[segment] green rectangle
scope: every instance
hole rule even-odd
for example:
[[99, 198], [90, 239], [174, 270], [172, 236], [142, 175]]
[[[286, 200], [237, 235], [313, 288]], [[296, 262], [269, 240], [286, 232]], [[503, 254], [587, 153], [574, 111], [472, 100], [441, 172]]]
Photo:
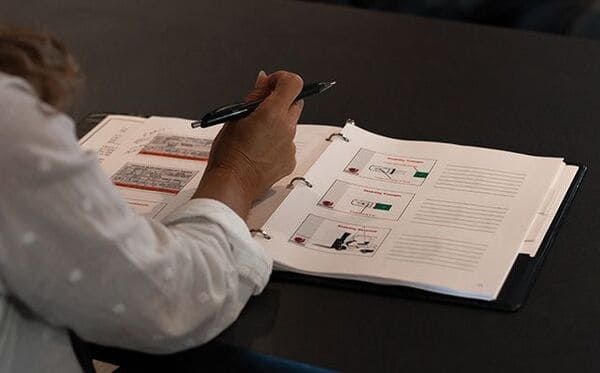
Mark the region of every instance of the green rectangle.
[[424, 172], [419, 171], [415, 172], [414, 177], [419, 178], [426, 178], [428, 176], [428, 172]]
[[373, 208], [375, 209], [388, 211], [390, 210], [392, 206], [391, 204], [378, 203], [377, 202]]

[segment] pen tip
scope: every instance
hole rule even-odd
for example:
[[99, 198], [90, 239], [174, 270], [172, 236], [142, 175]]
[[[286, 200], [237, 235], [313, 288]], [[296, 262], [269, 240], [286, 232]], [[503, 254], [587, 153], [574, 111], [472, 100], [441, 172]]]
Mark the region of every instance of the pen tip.
[[336, 81], [328, 81], [330, 82], [325, 82], [321, 83], [321, 88], [319, 92], [320, 93], [325, 91], [329, 89], [335, 85], [336, 83]]
[[198, 121], [194, 121], [191, 123], [191, 127], [194, 128], [202, 127], [203, 122], [201, 121], [203, 120], [196, 120]]

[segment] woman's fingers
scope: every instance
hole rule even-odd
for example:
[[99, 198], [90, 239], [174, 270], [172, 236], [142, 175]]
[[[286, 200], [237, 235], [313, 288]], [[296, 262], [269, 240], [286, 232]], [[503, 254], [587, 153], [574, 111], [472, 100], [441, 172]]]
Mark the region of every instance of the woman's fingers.
[[304, 104], [303, 100], [295, 101], [303, 86], [303, 80], [299, 75], [285, 71], [280, 71], [267, 75], [264, 71], [260, 71], [255, 82], [255, 88], [248, 95], [245, 100], [246, 102], [261, 99], [265, 99], [259, 108], [259, 112], [269, 112], [271, 116], [275, 115], [279, 115], [279, 119], [274, 121], [283, 124], [287, 124], [295, 126], [302, 112]]
[[284, 71], [279, 71], [269, 76], [269, 84], [272, 88], [272, 92], [265, 101], [265, 104], [288, 109], [292, 105], [302, 89], [304, 84], [302, 78], [296, 74]]
[[248, 94], [244, 100], [246, 102], [248, 102], [266, 98], [270, 94], [271, 90], [269, 81], [269, 77], [262, 69], [258, 74], [255, 83], [254, 89]]
[[304, 100], [298, 100], [291, 105], [288, 114], [289, 112], [289, 119], [291, 123], [297, 124], [298, 121], [302, 112], [304, 105]]
[[295, 100], [303, 88], [303, 80], [299, 75], [285, 71], [278, 71], [272, 74], [268, 75], [262, 69], [258, 75], [256, 80], [254, 89], [246, 96], [245, 101], [248, 102], [263, 99], [267, 102], [260, 106], [268, 105], [273, 108], [278, 107], [281, 109], [289, 108], [290, 113], [297, 122], [303, 107], [303, 103], [298, 104]]

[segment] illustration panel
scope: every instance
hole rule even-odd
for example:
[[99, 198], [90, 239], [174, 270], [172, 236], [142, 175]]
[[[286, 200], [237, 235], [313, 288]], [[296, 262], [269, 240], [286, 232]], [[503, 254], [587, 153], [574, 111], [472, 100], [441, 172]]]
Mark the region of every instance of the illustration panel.
[[174, 194], [179, 193], [192, 179], [199, 172], [195, 170], [188, 170], [173, 168], [169, 168], [150, 166], [141, 164], [127, 163], [122, 167], [113, 175], [111, 179], [114, 184], [118, 186], [146, 190]]
[[310, 213], [289, 240], [293, 243], [311, 249], [329, 253], [350, 255], [365, 256], [369, 257], [373, 256], [389, 233], [391, 229], [374, 227], [370, 227], [337, 221], [321, 217]]
[[361, 148], [345, 168], [344, 171], [353, 175], [369, 179], [379, 180], [399, 184], [406, 184], [418, 186], [422, 185], [435, 165], [436, 161], [432, 159], [426, 159], [379, 153], [368, 149]]
[[144, 154], [162, 156], [183, 159], [206, 161], [209, 156], [210, 150], [213, 140], [209, 139], [189, 137], [180, 136], [165, 134], [158, 134], [138, 152], [140, 154]]
[[398, 220], [414, 197], [413, 193], [390, 191], [357, 185], [338, 180], [337, 179], [319, 201], [318, 205], [332, 210], [349, 214], [358, 215], [380, 219], [393, 220]]

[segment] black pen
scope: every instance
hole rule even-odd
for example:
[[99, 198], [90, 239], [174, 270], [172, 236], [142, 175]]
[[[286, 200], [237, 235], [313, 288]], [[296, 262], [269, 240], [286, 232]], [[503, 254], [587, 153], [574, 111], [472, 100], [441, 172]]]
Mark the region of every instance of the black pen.
[[[203, 128], [229, 121], [240, 119], [247, 116], [255, 110], [263, 101], [262, 99], [254, 101], [238, 103], [227, 105], [214, 110], [204, 115], [200, 120], [192, 122], [192, 128], [202, 127]], [[321, 93], [327, 90], [336, 84], [335, 80], [328, 82], [322, 82], [305, 85], [300, 93], [295, 100], [296, 101], [312, 95]]]

